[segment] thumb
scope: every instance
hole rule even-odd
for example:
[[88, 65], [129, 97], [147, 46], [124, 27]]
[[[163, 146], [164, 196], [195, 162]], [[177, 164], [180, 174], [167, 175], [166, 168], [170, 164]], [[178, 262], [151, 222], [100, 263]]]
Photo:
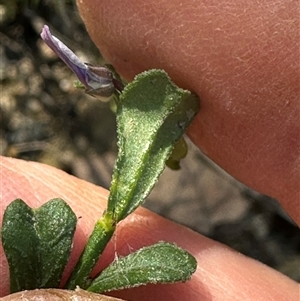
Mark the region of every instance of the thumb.
[[278, 199], [296, 222], [300, 223], [299, 206], [299, 150], [300, 146], [299, 131], [300, 124], [299, 81], [299, 38], [298, 17], [299, 11], [297, 1], [232, 1], [222, 0], [214, 2], [187, 0], [162, 1], [152, 0], [146, 2], [142, 0], [79, 0], [78, 6], [89, 33], [101, 52], [125, 78], [130, 79], [136, 74], [146, 69], [157, 68], [164, 68], [180, 86], [194, 91], [200, 96], [201, 102], [200, 112], [189, 130], [189, 135], [195, 144], [214, 161], [236, 178], [254, 189]]

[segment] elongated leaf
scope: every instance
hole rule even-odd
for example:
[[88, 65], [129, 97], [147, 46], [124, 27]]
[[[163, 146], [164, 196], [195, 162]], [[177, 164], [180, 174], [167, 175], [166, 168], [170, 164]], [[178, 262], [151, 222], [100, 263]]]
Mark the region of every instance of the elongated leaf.
[[86, 290], [98, 293], [143, 285], [150, 283], [172, 283], [180, 281], [184, 282], [189, 279], [196, 269], [197, 263], [194, 257], [184, 250], [171, 243], [159, 242], [158, 244], [143, 248], [125, 257], [120, 258], [114, 262], [99, 275]]
[[9, 264], [11, 293], [27, 289], [54, 287], [58, 287], [64, 269], [70, 254], [74, 232], [76, 227], [77, 219], [70, 207], [62, 199], [53, 199], [37, 209], [33, 209], [26, 205], [21, 199], [17, 199], [10, 204], [6, 209], [4, 215], [1, 235], [4, 250]]
[[139, 74], [134, 81], [127, 85], [121, 95], [117, 113], [118, 141], [119, 151], [115, 169], [114, 170], [108, 203], [108, 212], [112, 212], [116, 221], [119, 221], [135, 210], [145, 199], [153, 187], [165, 166], [165, 162], [170, 155], [175, 143], [181, 137], [199, 109], [199, 100], [197, 96], [188, 91], [180, 89], [173, 83], [165, 72], [160, 70], [152, 70]]

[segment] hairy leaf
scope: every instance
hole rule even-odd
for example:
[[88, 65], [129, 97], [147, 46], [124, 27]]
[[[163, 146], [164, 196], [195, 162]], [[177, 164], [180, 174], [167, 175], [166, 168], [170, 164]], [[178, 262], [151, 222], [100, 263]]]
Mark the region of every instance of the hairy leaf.
[[39, 288], [58, 287], [64, 269], [70, 254], [74, 232], [76, 227], [77, 219], [70, 207], [61, 199], [53, 199], [37, 209], [32, 209], [20, 199], [16, 199], [6, 209], [4, 215], [1, 234], [3, 246], [9, 264], [10, 272], [10, 279], [11, 293], [22, 290]]
[[171, 243], [159, 242], [157, 244], [147, 247], [141, 249], [136, 252], [124, 257], [118, 259], [102, 272], [91, 284], [87, 290], [89, 291], [101, 293], [107, 291], [116, 290], [143, 285], [150, 283], [172, 283], [180, 281], [184, 282], [189, 279], [196, 269], [197, 263], [194, 257], [184, 250]]
[[199, 100], [196, 95], [189, 91], [180, 89], [173, 83], [165, 72], [160, 70], [151, 70], [140, 74], [129, 84], [125, 88], [120, 97], [117, 114], [117, 125], [119, 153], [113, 175], [108, 204], [108, 212], [112, 213], [116, 221], [120, 221], [133, 211], [143, 202], [150, 192], [164, 168], [166, 161], [170, 155], [174, 145], [181, 137], [196, 114], [199, 109]]

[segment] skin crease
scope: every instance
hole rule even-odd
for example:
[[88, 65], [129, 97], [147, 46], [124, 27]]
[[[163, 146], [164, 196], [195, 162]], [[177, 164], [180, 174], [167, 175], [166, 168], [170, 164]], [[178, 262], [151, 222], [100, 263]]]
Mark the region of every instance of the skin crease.
[[[91, 36], [103, 54], [128, 81], [136, 74], [146, 69], [155, 68], [164, 68], [178, 85], [195, 91], [201, 98], [201, 111], [189, 131], [189, 136], [207, 155], [239, 180], [260, 191], [276, 197], [296, 222], [300, 223], [299, 210], [299, 108], [298, 13], [297, 1], [236, 1], [232, 3], [225, 1], [164, 1], [91, 0], [79, 2], [79, 9]], [[132, 300], [248, 300], [299, 300], [299, 285], [281, 274], [220, 244], [164, 219], [144, 209], [140, 209], [121, 224], [114, 241], [109, 246], [103, 257], [98, 269], [113, 259], [112, 254], [124, 255], [138, 248], [161, 240], [172, 241], [187, 249], [198, 259], [198, 269], [191, 281], [184, 284], [148, 286], [122, 292], [118, 296]], [[77, 216], [81, 216], [76, 234], [72, 259], [77, 258], [94, 224], [104, 208], [107, 192], [100, 188], [70, 176], [56, 169], [36, 163], [31, 163], [5, 158], [1, 158], [1, 212], [15, 198], [20, 197], [36, 208], [50, 198], [61, 196], [70, 204]], [[8, 269], [2, 250], [0, 250], [0, 297], [8, 293]]]

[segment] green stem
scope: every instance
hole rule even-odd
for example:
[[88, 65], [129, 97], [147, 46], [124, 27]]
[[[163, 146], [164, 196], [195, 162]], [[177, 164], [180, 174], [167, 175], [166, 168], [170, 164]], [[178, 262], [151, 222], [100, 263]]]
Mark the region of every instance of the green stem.
[[104, 213], [104, 214], [96, 223], [93, 231], [89, 238], [87, 243], [67, 283], [65, 287], [72, 290], [78, 286], [83, 289], [86, 289], [89, 285], [89, 277], [92, 270], [99, 259], [101, 255], [107, 244], [111, 238], [115, 230], [115, 222], [112, 217], [112, 215], [108, 213]]

